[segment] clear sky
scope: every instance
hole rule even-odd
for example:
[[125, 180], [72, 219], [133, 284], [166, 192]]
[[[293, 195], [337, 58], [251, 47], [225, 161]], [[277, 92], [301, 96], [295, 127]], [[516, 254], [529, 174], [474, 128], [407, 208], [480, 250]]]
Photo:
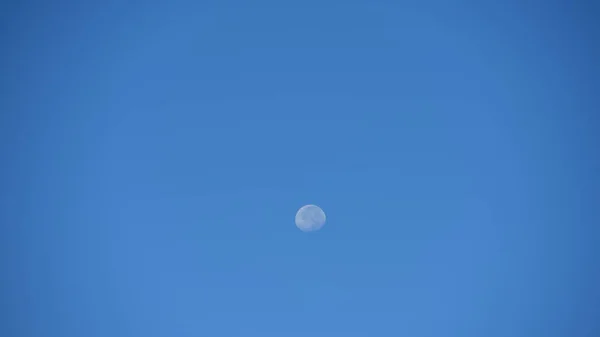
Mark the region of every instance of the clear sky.
[[[1, 221], [0, 335], [10, 337], [188, 337], [402, 336], [411, 337], [591, 337], [600, 335], [600, 236], [598, 135], [600, 34], [595, 1], [263, 1], [36, 1], [5, 2], [0, 5], [1, 63], [0, 87]], [[318, 204], [327, 214], [327, 223], [320, 232], [303, 233], [294, 226], [295, 211], [304, 204]]]

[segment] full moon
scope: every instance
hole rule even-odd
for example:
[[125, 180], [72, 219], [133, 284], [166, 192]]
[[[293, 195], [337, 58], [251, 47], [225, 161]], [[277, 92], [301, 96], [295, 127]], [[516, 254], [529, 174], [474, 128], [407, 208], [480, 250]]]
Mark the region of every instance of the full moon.
[[322, 209], [315, 205], [305, 205], [298, 210], [295, 217], [295, 222], [297, 227], [301, 230], [305, 232], [309, 232], [316, 231], [322, 228], [326, 221], [326, 215]]

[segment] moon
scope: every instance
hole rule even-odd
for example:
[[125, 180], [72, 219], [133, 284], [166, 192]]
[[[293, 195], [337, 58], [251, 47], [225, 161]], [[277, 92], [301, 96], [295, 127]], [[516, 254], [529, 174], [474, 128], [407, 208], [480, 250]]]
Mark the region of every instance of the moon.
[[326, 216], [323, 210], [319, 207], [315, 205], [305, 205], [298, 210], [295, 217], [295, 223], [298, 228], [304, 232], [311, 232], [320, 230], [324, 225], [326, 221]]

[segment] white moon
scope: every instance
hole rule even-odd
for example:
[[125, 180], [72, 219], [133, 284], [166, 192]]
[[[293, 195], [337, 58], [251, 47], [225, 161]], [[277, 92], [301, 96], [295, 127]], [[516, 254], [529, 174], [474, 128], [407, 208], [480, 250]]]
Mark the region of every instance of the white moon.
[[326, 215], [322, 209], [315, 205], [305, 205], [298, 210], [295, 217], [295, 222], [297, 227], [301, 230], [305, 232], [309, 232], [316, 231], [322, 228], [326, 221]]

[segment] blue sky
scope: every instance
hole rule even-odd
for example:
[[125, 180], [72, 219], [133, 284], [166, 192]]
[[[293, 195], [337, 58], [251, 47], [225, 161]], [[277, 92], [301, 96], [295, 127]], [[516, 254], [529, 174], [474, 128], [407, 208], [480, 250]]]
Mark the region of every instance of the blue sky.
[[[134, 2], [110, 1], [26, 1], [0, 4], [1, 37], [7, 47], [2, 56], [0, 135], [3, 166], [0, 220], [2, 227], [1, 336], [148, 336], [291, 336], [432, 336], [590, 337], [600, 333], [599, 213], [593, 201], [598, 199], [600, 163], [597, 152], [599, 50], [591, 43], [600, 39], [593, 1], [522, 2], [370, 1], [173, 1]], [[304, 204], [318, 204], [327, 214], [328, 222], [320, 232], [303, 233], [294, 226], [295, 211]]]

